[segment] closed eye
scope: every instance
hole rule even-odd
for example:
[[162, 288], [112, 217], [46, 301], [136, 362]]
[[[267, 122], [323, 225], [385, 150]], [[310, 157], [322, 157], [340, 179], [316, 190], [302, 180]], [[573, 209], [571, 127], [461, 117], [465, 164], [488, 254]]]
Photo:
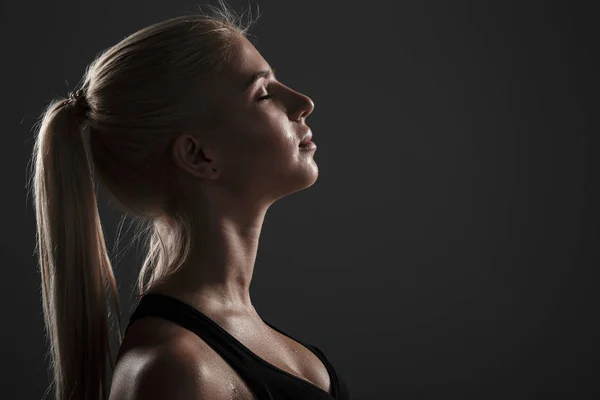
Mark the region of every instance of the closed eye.
[[269, 94], [258, 98], [258, 99], [256, 100], [261, 101], [265, 100], [272, 97], [274, 96], [271, 94]]

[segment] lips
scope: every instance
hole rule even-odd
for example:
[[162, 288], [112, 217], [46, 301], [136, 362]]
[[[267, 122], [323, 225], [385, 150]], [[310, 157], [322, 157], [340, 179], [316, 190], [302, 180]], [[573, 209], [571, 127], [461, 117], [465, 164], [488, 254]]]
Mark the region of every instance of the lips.
[[311, 131], [309, 131], [304, 137], [300, 143], [300, 146], [307, 145], [312, 140], [312, 136], [313, 136]]

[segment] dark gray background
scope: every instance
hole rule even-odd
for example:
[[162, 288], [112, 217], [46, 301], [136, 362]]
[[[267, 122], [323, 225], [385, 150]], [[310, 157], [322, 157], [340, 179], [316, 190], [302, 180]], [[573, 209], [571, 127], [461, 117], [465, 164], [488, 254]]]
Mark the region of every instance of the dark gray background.
[[[266, 216], [251, 293], [261, 315], [289, 333], [321, 347], [348, 383], [354, 399], [534, 399], [558, 392], [570, 399], [599, 394], [597, 295], [599, 255], [598, 179], [593, 165], [598, 157], [597, 98], [592, 2], [448, 1], [277, 1], [258, 1], [263, 14], [252, 33], [258, 37], [257, 48], [275, 69], [280, 81], [312, 97], [317, 107], [307, 121], [319, 146], [315, 156], [321, 175], [314, 186], [277, 202]], [[32, 126], [51, 98], [67, 95], [96, 54], [134, 31], [152, 23], [195, 9], [191, 1], [72, 1], [25, 3], [18, 14], [8, 2], [2, 3], [3, 38], [9, 46], [3, 63], [5, 86], [16, 93], [4, 108], [5, 137], [18, 130], [25, 145], [24, 169], [32, 151]], [[24, 241], [14, 244], [16, 222], [5, 224], [2, 244], [5, 255], [1, 300], [8, 323], [2, 330], [2, 398], [40, 399], [49, 384], [34, 236], [35, 221], [30, 200], [26, 201]], [[132, 248], [114, 260], [127, 322], [131, 310], [133, 283], [141, 258]], [[99, 204], [108, 242], [112, 246], [120, 214], [110, 209], [103, 194]], [[248, 8], [244, 1], [230, 1], [236, 9]], [[2, 168], [16, 177], [16, 168]], [[120, 249], [132, 238], [125, 234]], [[5, 148], [6, 161], [15, 155]]]

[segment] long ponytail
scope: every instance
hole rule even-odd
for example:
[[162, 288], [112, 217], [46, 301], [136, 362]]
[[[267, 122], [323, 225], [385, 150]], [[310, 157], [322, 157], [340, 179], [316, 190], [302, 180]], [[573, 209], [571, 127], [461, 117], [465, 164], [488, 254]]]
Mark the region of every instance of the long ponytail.
[[[235, 34], [245, 35], [256, 20], [252, 16], [246, 21], [226, 5], [225, 0], [218, 0], [218, 7], [207, 6], [210, 11], [160, 21], [135, 32], [99, 54], [89, 66], [82, 80], [82, 101], [87, 100], [86, 118], [77, 115], [77, 99], [60, 99], [52, 102], [44, 111], [37, 134], [33, 156], [34, 166], [31, 183], [37, 220], [37, 234], [44, 318], [49, 341], [55, 400], [105, 399], [110, 386], [107, 365], [114, 368], [110, 350], [109, 301], [111, 296], [117, 324], [119, 345], [122, 341], [119, 298], [99, 216], [93, 178], [104, 185], [115, 204], [130, 215], [142, 218], [151, 223], [140, 234], [147, 237], [149, 250], [138, 277], [138, 289], [140, 297], [180, 267], [189, 253], [191, 237], [188, 219], [178, 211], [170, 193], [168, 150], [173, 137], [179, 133], [209, 128], [219, 118], [212, 100], [217, 90], [214, 79], [230, 60]], [[83, 134], [86, 123], [89, 136], [86, 142]]]
[[108, 298], [107, 288], [112, 297], [118, 330], [119, 344], [122, 340], [118, 291], [106, 248], [104, 236], [99, 216], [90, 164], [82, 132], [83, 127], [82, 118], [73, 112], [72, 99], [61, 99], [51, 103], [45, 111], [37, 135], [33, 156], [34, 166], [32, 178], [32, 185], [37, 223], [37, 239], [41, 277], [41, 289], [46, 332], [49, 342], [55, 400], [78, 399], [104, 399], [109, 388], [107, 364], [112, 368], [114, 364], [111, 355]]

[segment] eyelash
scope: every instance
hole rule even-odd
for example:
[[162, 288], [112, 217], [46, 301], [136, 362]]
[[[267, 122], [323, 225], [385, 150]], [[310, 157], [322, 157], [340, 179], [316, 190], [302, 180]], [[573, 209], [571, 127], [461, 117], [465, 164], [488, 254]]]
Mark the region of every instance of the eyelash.
[[256, 100], [261, 101], [262, 101], [272, 97], [274, 96], [271, 94], [267, 94], [267, 95], [260, 97]]

